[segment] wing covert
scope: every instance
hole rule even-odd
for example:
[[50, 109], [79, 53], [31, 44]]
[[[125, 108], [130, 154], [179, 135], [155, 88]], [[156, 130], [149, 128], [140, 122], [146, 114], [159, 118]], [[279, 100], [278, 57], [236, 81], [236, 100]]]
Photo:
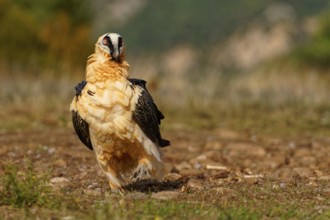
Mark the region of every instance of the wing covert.
[[160, 147], [164, 147], [170, 145], [170, 142], [161, 138], [159, 126], [161, 121], [164, 117], [162, 113], [158, 109], [152, 98], [145, 85], [147, 83], [143, 80], [131, 79], [130, 80], [133, 85], [138, 86], [142, 88], [142, 92], [139, 98], [133, 113], [133, 118], [142, 130], [153, 142], [158, 144]]

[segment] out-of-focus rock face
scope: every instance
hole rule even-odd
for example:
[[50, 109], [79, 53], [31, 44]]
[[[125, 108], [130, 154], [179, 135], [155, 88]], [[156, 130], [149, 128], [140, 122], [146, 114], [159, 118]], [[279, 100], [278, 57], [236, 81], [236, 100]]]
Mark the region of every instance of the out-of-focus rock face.
[[[95, 14], [96, 18], [93, 20], [95, 21], [93, 25], [95, 30], [105, 30], [110, 24], [112, 28], [117, 27], [123, 25], [131, 19], [137, 13], [145, 6], [148, 0], [110, 0], [112, 1], [104, 0], [100, 0], [96, 1], [93, 1], [93, 6], [96, 12]], [[101, 21], [107, 21], [105, 22], [99, 22]]]

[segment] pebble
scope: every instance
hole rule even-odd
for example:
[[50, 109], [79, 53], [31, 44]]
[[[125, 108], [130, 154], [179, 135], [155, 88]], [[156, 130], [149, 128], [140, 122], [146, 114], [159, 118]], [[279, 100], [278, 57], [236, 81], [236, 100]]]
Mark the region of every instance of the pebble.
[[189, 191], [199, 191], [204, 189], [203, 185], [202, 185], [201, 181], [194, 179], [190, 179], [186, 184], [186, 190]]
[[98, 184], [94, 182], [95, 183], [90, 184], [87, 188], [88, 189], [93, 189], [97, 188]]
[[53, 184], [67, 182], [69, 182], [69, 179], [65, 177], [55, 177], [53, 178], [49, 181]]
[[52, 184], [56, 186], [58, 186], [62, 187], [66, 185], [70, 182], [68, 178], [62, 177], [55, 177], [51, 179], [50, 182]]
[[67, 164], [66, 161], [63, 160], [63, 159], [59, 159], [55, 161], [54, 164], [54, 165], [65, 168], [66, 166], [67, 168]]
[[165, 175], [164, 180], [167, 181], [176, 181], [182, 178], [182, 175], [181, 175], [177, 173], [169, 173]]
[[175, 166], [176, 169], [180, 171], [186, 169], [191, 169], [192, 167], [189, 163], [185, 162], [183, 162]]

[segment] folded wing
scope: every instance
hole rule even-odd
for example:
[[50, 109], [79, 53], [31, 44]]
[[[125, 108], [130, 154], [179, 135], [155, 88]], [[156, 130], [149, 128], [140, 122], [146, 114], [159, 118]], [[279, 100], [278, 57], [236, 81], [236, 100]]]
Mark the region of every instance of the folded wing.
[[163, 147], [170, 145], [169, 141], [161, 138], [159, 126], [161, 121], [164, 117], [162, 113], [158, 109], [152, 98], [145, 85], [146, 81], [138, 79], [129, 79], [133, 85], [141, 88], [142, 92], [139, 98], [133, 113], [133, 118], [135, 121], [150, 140], [157, 144], [158, 146]]
[[[84, 145], [91, 150], [93, 150], [93, 147], [90, 139], [89, 130], [89, 126], [87, 122], [81, 118], [78, 112], [79, 111], [72, 110], [72, 120], [74, 128], [79, 138]], [[78, 100], [81, 95], [82, 90], [83, 90], [87, 83], [86, 81], [82, 81], [75, 87], [76, 93], [76, 100]]]

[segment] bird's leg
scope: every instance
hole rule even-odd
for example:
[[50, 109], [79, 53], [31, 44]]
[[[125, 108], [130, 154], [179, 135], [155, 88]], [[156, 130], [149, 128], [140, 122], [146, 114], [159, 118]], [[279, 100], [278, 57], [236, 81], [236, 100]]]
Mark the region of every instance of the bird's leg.
[[126, 192], [121, 186], [119, 188], [116, 184], [115, 186], [109, 179], [109, 185], [112, 192], [122, 194], [120, 195], [124, 195], [125, 191]]
[[109, 185], [112, 191], [122, 191], [122, 185], [124, 184], [124, 180], [122, 179], [121, 175], [117, 173], [110, 161], [111, 161], [111, 155], [105, 151], [98, 151], [98, 148], [96, 148], [95, 151], [97, 160], [99, 164], [101, 169], [105, 174], [108, 177]]
[[123, 187], [122, 189], [123, 184], [123, 180], [122, 180], [121, 176], [120, 176], [110, 167], [108, 167], [107, 171], [103, 170], [108, 178], [109, 184], [110, 187], [112, 191], [115, 191], [124, 192]]
[[138, 165], [134, 171], [132, 176], [131, 177], [132, 180], [138, 180], [147, 179], [151, 178], [150, 172], [152, 169], [152, 165], [148, 159], [147, 158], [143, 158], [138, 161]]

